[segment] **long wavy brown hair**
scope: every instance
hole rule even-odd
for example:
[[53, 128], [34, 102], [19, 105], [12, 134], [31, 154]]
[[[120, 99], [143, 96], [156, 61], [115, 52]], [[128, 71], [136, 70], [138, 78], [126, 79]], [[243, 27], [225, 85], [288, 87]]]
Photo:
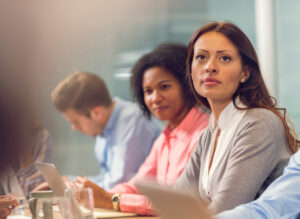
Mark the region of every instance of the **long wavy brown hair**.
[[[199, 95], [194, 88], [191, 73], [191, 69], [194, 53], [194, 45], [199, 37], [208, 32], [217, 32], [222, 34], [228, 38], [237, 48], [241, 56], [243, 66], [247, 66], [250, 72], [250, 76], [245, 83], [241, 83], [232, 97], [235, 107], [242, 110], [253, 108], [265, 108], [275, 113], [281, 120], [284, 126], [287, 140], [291, 152], [294, 153], [298, 150], [300, 142], [297, 137], [293, 124], [286, 115], [286, 109], [278, 107], [276, 99], [270, 95], [264, 82], [259, 65], [257, 55], [253, 46], [248, 38], [239, 27], [229, 22], [211, 22], [197, 30], [192, 36], [189, 42], [188, 49], [188, 55], [186, 63], [187, 67], [187, 78], [193, 93], [196, 97], [198, 101], [210, 109], [210, 106], [207, 99]], [[241, 101], [247, 108], [238, 108], [235, 101], [238, 95]]]

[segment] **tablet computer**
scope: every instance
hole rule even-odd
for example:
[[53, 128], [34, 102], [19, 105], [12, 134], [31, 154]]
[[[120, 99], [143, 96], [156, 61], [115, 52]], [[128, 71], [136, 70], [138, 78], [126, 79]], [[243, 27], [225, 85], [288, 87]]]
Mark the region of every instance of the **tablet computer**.
[[187, 194], [179, 191], [175, 191], [170, 188], [164, 187], [152, 182], [140, 182], [135, 183], [140, 192], [147, 196], [150, 200], [153, 206], [159, 215], [162, 219], [180, 219], [184, 218], [189, 219], [213, 219], [212, 214], [208, 210], [205, 205], [203, 201], [194, 197], [190, 194]]
[[37, 166], [46, 180], [49, 185], [49, 186], [53, 192], [56, 196], [64, 196], [64, 195], [65, 190], [67, 187], [61, 176], [56, 168], [54, 164], [46, 163], [36, 163]]

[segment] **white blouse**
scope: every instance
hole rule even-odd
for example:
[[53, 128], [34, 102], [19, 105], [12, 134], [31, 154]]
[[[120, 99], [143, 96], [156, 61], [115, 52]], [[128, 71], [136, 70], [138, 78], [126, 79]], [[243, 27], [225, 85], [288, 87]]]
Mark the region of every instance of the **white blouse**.
[[[240, 122], [245, 114], [247, 110], [238, 110], [234, 105], [232, 100], [224, 109], [221, 113], [217, 122], [212, 113], [209, 122], [209, 128], [212, 133], [212, 139], [210, 147], [209, 155], [209, 159], [207, 159], [205, 164], [203, 176], [202, 177], [203, 189], [207, 192], [211, 177], [218, 166], [226, 150], [229, 145], [236, 130]], [[215, 144], [216, 136], [220, 128], [220, 135], [218, 141], [210, 171], [209, 170], [209, 164], [211, 160], [212, 150]], [[245, 108], [245, 105], [240, 102], [238, 97], [235, 104], [241, 108]]]

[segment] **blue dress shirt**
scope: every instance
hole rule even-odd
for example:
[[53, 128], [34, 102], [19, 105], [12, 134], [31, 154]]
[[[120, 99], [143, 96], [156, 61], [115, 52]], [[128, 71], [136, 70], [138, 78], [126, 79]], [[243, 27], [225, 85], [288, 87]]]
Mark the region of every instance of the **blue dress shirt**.
[[111, 188], [115, 185], [119, 183], [128, 181], [133, 176], [134, 176], [140, 166], [148, 155], [156, 138], [158, 137], [161, 132], [162, 128], [159, 122], [155, 119], [150, 120], [146, 118], [136, 104], [122, 100], [118, 97], [114, 98], [115, 106], [111, 115], [103, 131], [103, 134], [96, 137], [95, 154], [100, 166], [100, 172], [98, 176], [90, 179], [106, 190]]
[[285, 219], [300, 218], [300, 150], [294, 155], [292, 156], [287, 167], [285, 169], [283, 175], [273, 182], [261, 196], [256, 200], [250, 203], [239, 206], [234, 209], [224, 212], [216, 216], [219, 219], [233, 219], [237, 218], [248, 219], [265, 219], [276, 218]]

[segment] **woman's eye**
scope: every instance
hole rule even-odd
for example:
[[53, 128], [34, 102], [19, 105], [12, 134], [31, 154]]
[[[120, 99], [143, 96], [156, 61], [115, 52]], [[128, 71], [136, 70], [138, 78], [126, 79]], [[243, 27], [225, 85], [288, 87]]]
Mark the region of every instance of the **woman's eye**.
[[231, 57], [227, 56], [222, 56], [220, 59], [222, 60], [220, 61], [227, 62], [231, 61]]
[[149, 89], [143, 91], [145, 92], [143, 93], [147, 94], [151, 94], [151, 90]]
[[160, 87], [163, 89], [166, 89], [170, 87], [170, 85], [168, 84], [164, 84]]
[[200, 54], [196, 56], [196, 59], [202, 61], [203, 59], [204, 61], [206, 57], [204, 56], [206, 55], [202, 55]]

